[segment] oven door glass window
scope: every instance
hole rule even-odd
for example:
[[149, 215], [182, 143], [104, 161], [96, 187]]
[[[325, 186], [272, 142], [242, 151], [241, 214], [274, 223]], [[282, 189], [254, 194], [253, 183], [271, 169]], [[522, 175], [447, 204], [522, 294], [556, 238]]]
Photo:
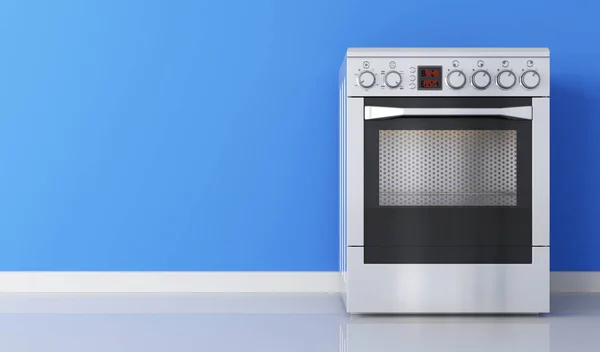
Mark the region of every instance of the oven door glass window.
[[510, 119], [502, 116], [421, 116], [365, 120], [365, 263], [531, 263], [532, 240], [531, 217], [531, 120]]
[[517, 206], [517, 130], [385, 130], [379, 131], [379, 206]]

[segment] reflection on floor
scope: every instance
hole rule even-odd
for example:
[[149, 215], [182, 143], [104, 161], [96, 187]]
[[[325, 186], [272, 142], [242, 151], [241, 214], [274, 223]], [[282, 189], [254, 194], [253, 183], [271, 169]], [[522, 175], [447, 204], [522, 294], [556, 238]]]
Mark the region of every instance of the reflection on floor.
[[0, 350], [13, 352], [30, 351], [92, 352], [99, 351], [295, 351], [309, 352], [324, 351], [372, 352], [427, 351], [493, 352], [498, 351], [520, 352], [557, 351], [597, 351], [600, 345], [600, 295], [555, 295], [552, 299], [552, 314], [544, 316], [370, 316], [348, 317], [336, 295], [246, 295], [0, 295]]

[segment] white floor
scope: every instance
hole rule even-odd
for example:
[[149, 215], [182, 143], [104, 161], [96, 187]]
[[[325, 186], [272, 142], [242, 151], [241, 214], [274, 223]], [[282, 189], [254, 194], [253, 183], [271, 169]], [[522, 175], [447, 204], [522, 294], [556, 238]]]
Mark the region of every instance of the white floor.
[[600, 351], [600, 295], [586, 294], [552, 296], [552, 314], [544, 316], [425, 316], [348, 317], [345, 313], [337, 295], [280, 294], [276, 295], [227, 294], [213, 295], [0, 295], [0, 351], [59, 351], [63, 352], [122, 351], [279, 351], [300, 351], [304, 352], [329, 351], [369, 352], [432, 351], [488, 352], [501, 351], [519, 352], [556, 351]]

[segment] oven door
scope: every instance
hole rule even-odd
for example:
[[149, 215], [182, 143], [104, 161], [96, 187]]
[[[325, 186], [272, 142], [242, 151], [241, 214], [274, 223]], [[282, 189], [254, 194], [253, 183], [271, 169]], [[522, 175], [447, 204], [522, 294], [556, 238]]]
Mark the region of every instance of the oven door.
[[530, 98], [431, 98], [365, 98], [364, 159], [364, 259], [367, 264], [413, 263], [424, 264], [456, 263], [467, 264], [532, 263], [532, 106]]

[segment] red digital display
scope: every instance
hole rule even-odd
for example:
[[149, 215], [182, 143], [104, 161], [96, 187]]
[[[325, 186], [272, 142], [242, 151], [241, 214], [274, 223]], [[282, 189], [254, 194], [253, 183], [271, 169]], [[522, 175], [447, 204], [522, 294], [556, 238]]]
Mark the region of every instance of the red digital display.
[[441, 80], [442, 76], [442, 66], [419, 66], [418, 69], [419, 76], [418, 76], [419, 90], [442, 90], [442, 84]]
[[431, 77], [436, 78], [440, 76], [440, 70], [438, 69], [422, 69], [421, 72], [421, 77], [423, 78], [427, 78]]
[[440, 88], [439, 87], [439, 80], [421, 80], [421, 88], [430, 89]]

